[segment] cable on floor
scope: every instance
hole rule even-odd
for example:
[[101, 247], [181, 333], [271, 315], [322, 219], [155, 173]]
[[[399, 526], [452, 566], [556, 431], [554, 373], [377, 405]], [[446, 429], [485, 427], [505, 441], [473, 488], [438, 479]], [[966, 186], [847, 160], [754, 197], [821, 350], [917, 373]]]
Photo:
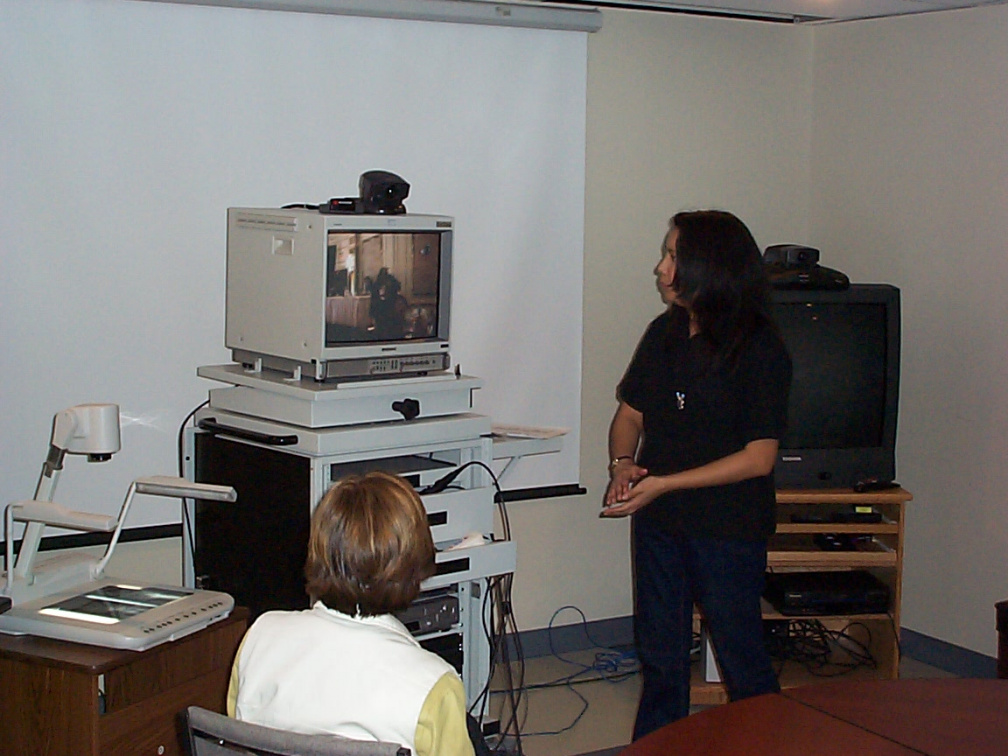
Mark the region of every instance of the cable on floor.
[[[551, 656], [564, 663], [577, 668], [574, 672], [548, 682], [525, 686], [525, 691], [562, 687], [566, 688], [581, 701], [580, 710], [568, 724], [556, 730], [529, 732], [523, 732], [524, 737], [528, 737], [561, 734], [574, 728], [581, 720], [589, 708], [589, 702], [574, 686], [583, 684], [604, 681], [615, 684], [636, 675], [639, 671], [639, 666], [634, 652], [610, 648], [592, 638], [585, 615], [577, 606], [567, 605], [556, 610], [551, 618], [547, 629]], [[585, 637], [591, 646], [602, 649], [596, 653], [591, 664], [586, 664], [563, 656], [556, 649], [554, 638], [554, 625], [559, 615], [566, 611], [578, 612]]]
[[[833, 677], [847, 674], [859, 668], [877, 668], [877, 661], [871, 652], [871, 631], [863, 622], [852, 622], [838, 630], [831, 630], [818, 620], [784, 620], [770, 624], [766, 637], [767, 647], [776, 662], [793, 662], [803, 665], [811, 675], [821, 677]], [[864, 637], [863, 641], [856, 634]]]

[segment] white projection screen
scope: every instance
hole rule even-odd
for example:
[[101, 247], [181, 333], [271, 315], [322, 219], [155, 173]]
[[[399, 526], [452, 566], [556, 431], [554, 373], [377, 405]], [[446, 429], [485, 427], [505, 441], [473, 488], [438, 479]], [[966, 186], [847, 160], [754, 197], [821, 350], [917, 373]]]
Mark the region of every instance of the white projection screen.
[[[122, 408], [122, 451], [103, 465], [68, 456], [54, 500], [73, 509], [117, 514], [131, 480], [142, 475], [176, 474], [178, 428], [218, 383], [196, 377], [197, 366], [231, 361], [223, 345], [226, 214], [228, 206], [270, 207], [356, 195], [358, 175], [369, 170], [393, 171], [411, 184], [407, 211], [455, 216], [452, 357], [464, 374], [483, 378], [474, 409], [499, 423], [570, 428], [562, 452], [525, 458], [508, 471], [505, 489], [569, 484], [578, 482], [587, 33], [116, 0], [0, 0], [0, 211], [3, 423], [0, 458], [3, 503], [31, 498], [46, 454], [55, 412], [84, 402], [115, 402]], [[143, 497], [133, 505], [126, 528], [179, 523], [180, 505], [172, 499]]]

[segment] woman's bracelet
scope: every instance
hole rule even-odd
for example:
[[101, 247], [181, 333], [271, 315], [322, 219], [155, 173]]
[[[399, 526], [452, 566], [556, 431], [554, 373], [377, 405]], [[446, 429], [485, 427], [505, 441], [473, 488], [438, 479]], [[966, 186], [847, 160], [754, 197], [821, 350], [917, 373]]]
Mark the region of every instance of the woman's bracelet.
[[612, 459], [609, 465], [609, 472], [611, 473], [621, 461], [626, 460], [634, 461], [633, 455], [621, 455]]

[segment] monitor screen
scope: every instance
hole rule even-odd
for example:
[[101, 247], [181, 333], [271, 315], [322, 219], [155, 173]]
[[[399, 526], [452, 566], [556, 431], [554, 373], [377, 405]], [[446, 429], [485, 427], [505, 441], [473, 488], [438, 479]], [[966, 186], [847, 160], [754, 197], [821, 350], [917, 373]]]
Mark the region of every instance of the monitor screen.
[[880, 303], [839, 303], [791, 302], [775, 304], [774, 314], [793, 360], [793, 377], [788, 409], [789, 425], [781, 446], [791, 449], [875, 447], [882, 445], [885, 414], [887, 339], [886, 307]]
[[354, 342], [389, 341], [418, 338], [436, 338], [438, 331], [438, 302], [441, 259], [441, 234], [430, 232], [395, 232], [381, 231], [353, 232], [330, 230], [327, 235], [325, 338], [326, 348]]

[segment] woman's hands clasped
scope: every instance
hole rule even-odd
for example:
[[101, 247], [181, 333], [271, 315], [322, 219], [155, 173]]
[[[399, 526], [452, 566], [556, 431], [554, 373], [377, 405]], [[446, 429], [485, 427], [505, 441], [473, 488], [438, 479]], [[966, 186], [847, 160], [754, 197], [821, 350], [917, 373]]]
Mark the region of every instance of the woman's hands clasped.
[[624, 463], [617, 464], [612, 471], [612, 477], [606, 492], [603, 509], [601, 515], [607, 517], [616, 517], [629, 515], [643, 507], [663, 492], [664, 488], [660, 477], [648, 477], [648, 471], [629, 460]]

